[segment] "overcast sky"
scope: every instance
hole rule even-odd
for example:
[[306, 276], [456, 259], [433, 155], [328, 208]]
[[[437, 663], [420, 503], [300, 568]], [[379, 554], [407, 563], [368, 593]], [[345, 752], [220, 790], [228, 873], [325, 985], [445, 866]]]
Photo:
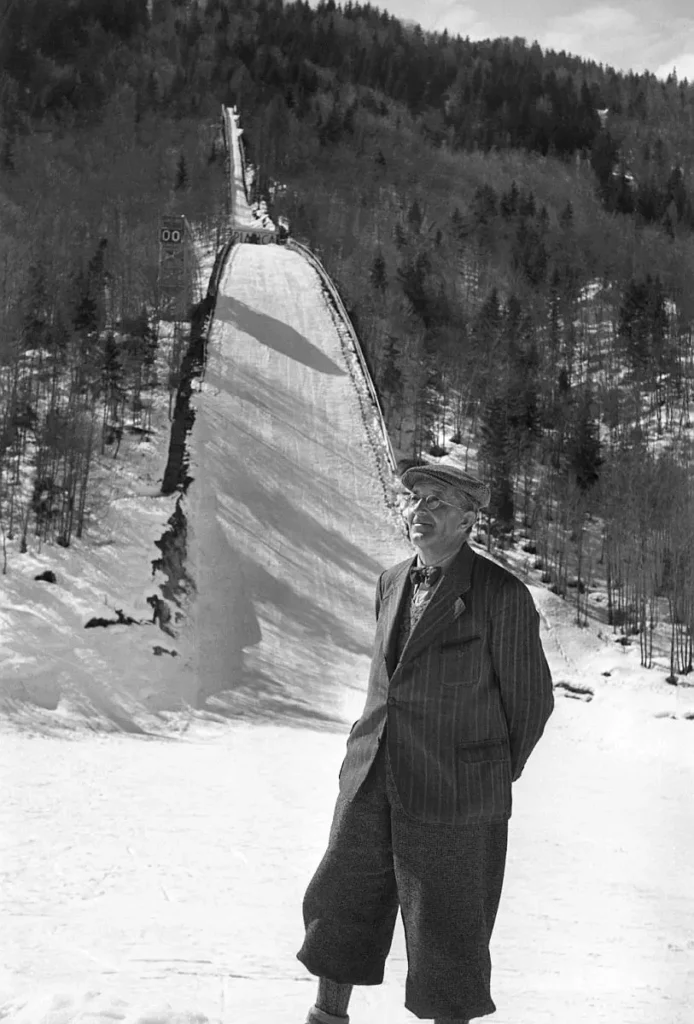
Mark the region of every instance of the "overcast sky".
[[477, 0], [473, 3], [463, 3], [456, 0], [373, 0], [373, 5], [387, 10], [400, 19], [418, 21], [424, 28], [450, 32], [473, 39], [521, 36], [531, 43], [536, 39], [543, 48], [561, 50], [614, 67], [618, 70], [650, 71], [664, 78], [676, 65], [678, 77], [694, 82], [694, 4], [689, 0], [627, 0], [621, 3], [589, 3], [581, 4], [580, 0]]

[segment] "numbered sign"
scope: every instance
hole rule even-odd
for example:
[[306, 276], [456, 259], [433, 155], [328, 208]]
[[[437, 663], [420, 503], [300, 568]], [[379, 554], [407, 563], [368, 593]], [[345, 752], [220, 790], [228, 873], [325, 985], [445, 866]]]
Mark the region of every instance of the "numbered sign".
[[184, 240], [184, 218], [180, 217], [162, 217], [160, 225], [160, 241], [162, 245], [175, 246], [180, 246]]
[[178, 228], [171, 229], [166, 227], [162, 227], [160, 233], [160, 241], [164, 244], [181, 244], [183, 240], [183, 232]]

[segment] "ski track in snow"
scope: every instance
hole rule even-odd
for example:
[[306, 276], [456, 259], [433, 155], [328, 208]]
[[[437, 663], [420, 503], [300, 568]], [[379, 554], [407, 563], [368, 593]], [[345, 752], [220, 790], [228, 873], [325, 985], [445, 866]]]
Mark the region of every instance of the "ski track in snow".
[[[314, 981], [294, 957], [302, 939], [301, 898], [325, 846], [348, 725], [361, 711], [373, 630], [373, 594], [377, 573], [409, 552], [383, 505], [383, 490], [339, 337], [313, 271], [300, 257], [278, 246], [243, 246], [237, 248], [224, 275], [191, 445], [192, 486], [186, 499], [190, 566], [199, 589], [187, 641], [216, 715], [191, 714], [169, 739], [72, 732], [65, 740], [4, 726], [0, 746], [0, 907], [4, 940], [0, 946], [0, 1021], [9, 1024], [207, 1024], [263, 1024], [272, 1019], [302, 1022], [315, 994]], [[581, 683], [595, 692], [591, 703], [566, 699], [558, 689], [555, 714], [515, 790], [506, 881], [493, 941], [493, 990], [499, 1024], [691, 1024], [694, 1001], [694, 886], [691, 865], [694, 723], [653, 717], [678, 698], [638, 667], [637, 652], [616, 650], [573, 624], [569, 607], [543, 588], [533, 587], [555, 682]], [[350, 1012], [353, 1023], [404, 1024], [413, 1017], [404, 1009], [405, 947], [399, 923], [383, 986], [355, 991]]]

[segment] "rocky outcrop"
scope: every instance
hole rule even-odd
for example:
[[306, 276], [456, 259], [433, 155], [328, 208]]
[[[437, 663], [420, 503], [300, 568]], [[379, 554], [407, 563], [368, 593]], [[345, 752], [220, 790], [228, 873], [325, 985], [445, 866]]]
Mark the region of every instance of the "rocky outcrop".
[[175, 627], [183, 614], [183, 602], [195, 589], [193, 580], [186, 570], [187, 544], [187, 522], [182, 506], [182, 500], [193, 478], [189, 475], [187, 440], [195, 422], [195, 412], [191, 405], [194, 381], [203, 376], [206, 363], [209, 328], [214, 310], [222, 271], [231, 250], [231, 244], [226, 244], [217, 255], [206, 294], [191, 310], [189, 342], [182, 361], [180, 381], [175, 402], [168, 456], [160, 493], [167, 495], [179, 492], [174, 511], [168, 521], [167, 530], [156, 544], [161, 552], [161, 557], [152, 561], [153, 575], [159, 570], [167, 579], [160, 589], [161, 593], [152, 595], [146, 599], [153, 609], [153, 622], [171, 637], [176, 635]]
[[[175, 627], [183, 615], [183, 602], [196, 590], [193, 581], [186, 569], [187, 545], [187, 521], [181, 506], [182, 494], [178, 499], [173, 513], [168, 522], [168, 528], [160, 540], [155, 542], [162, 553], [161, 558], [152, 561], [153, 575], [159, 570], [166, 578], [166, 582], [161, 585], [161, 596], [156, 594], [150, 596], [146, 601], [153, 607], [153, 622], [159, 625], [161, 630], [171, 636], [176, 636]], [[185, 487], [187, 488], [191, 478], [187, 477]]]

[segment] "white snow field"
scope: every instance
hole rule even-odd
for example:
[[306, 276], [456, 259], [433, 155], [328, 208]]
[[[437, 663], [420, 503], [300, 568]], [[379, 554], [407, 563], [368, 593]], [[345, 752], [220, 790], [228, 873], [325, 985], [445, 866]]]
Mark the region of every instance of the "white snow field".
[[[348, 366], [315, 272], [299, 255], [279, 246], [237, 246], [223, 279], [192, 439], [192, 484], [183, 505], [188, 521], [189, 569], [198, 589], [187, 633], [170, 643], [158, 630], [115, 627], [85, 641], [86, 593], [116, 595], [134, 566], [119, 546], [82, 585], [67, 559], [89, 557], [85, 543], [60, 554], [64, 585], [40, 600], [31, 578], [41, 559], [2, 578], [0, 673], [13, 671], [12, 698], [0, 735], [0, 1020], [9, 1024], [262, 1024], [304, 1021], [316, 984], [294, 957], [302, 939], [301, 898], [327, 839], [346, 733], [362, 707], [372, 638], [374, 585], [380, 571], [409, 552], [387, 507]], [[569, 606], [540, 586], [532, 587], [557, 688], [556, 712], [515, 790], [507, 878], [493, 943], [493, 990], [499, 1024], [690, 1024], [694, 1017], [694, 876], [693, 861], [694, 727], [685, 691], [638, 667], [638, 653], [603, 636], [596, 625], [577, 629]], [[405, 942], [399, 925], [383, 987], [355, 990], [350, 1013], [353, 1024], [404, 1024]], [[53, 627], [63, 657], [74, 645], [83, 674], [57, 687], [56, 706], [32, 704], [31, 678], [20, 691], [20, 672], [48, 673], [41, 650]], [[127, 540], [144, 562], [172, 502], [132, 497]], [[96, 731], [78, 695], [89, 676], [89, 708], [104, 706], [105, 695], [142, 730], [139, 734]], [[182, 710], [162, 719], [142, 706], [164, 707], [167, 670], [180, 701], [200, 687], [211, 695], [208, 713]], [[156, 634], [180, 655], [156, 660], [160, 679], [150, 688], [145, 647]], [[145, 567], [129, 594], [146, 594]], [[138, 533], [133, 515], [152, 515]], [[108, 686], [99, 677], [111, 653]]]

